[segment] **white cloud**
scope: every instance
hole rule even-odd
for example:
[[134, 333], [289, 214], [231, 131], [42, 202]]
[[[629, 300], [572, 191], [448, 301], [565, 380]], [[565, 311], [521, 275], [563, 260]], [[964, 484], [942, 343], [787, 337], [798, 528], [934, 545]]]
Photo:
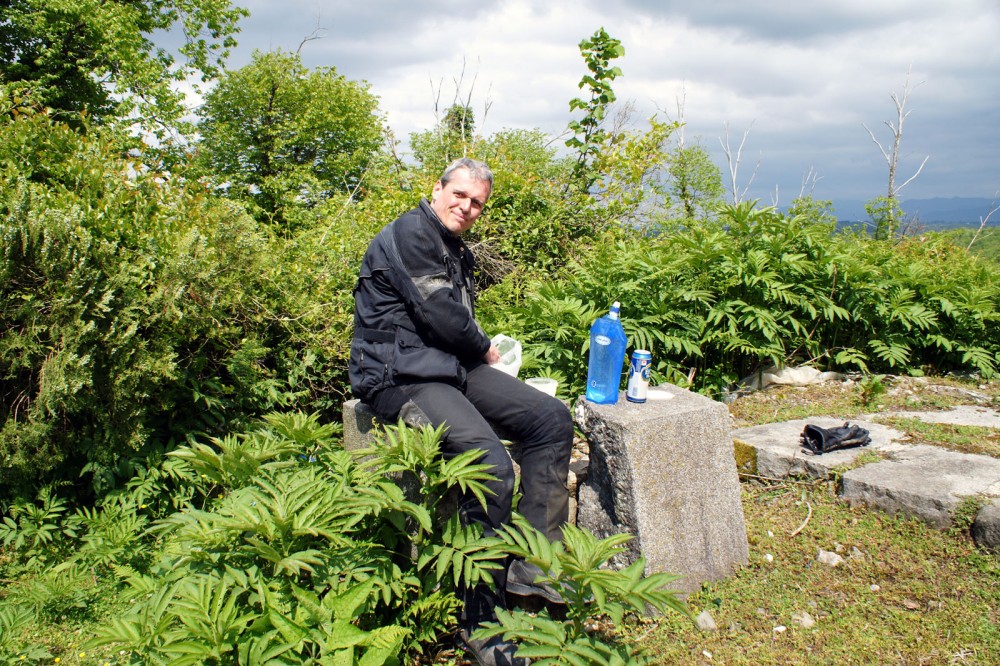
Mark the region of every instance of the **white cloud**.
[[907, 189], [909, 196], [990, 196], [1000, 185], [1000, 159], [991, 147], [1000, 145], [1000, 116], [995, 103], [1000, 91], [995, 63], [1000, 62], [1000, 7], [995, 0], [833, 0], [807, 3], [796, 0], [718, 0], [700, 3], [678, 0], [569, 1], [513, 0], [474, 4], [458, 0], [402, 1], [247, 0], [252, 16], [246, 21], [232, 66], [245, 65], [253, 48], [293, 50], [319, 26], [323, 37], [302, 46], [303, 61], [310, 66], [334, 66], [347, 76], [369, 81], [398, 139], [434, 125], [434, 88], [440, 87], [440, 106], [451, 105], [464, 66], [462, 97], [469, 94], [482, 130], [490, 132], [506, 127], [537, 128], [554, 135], [563, 131], [571, 118], [568, 100], [583, 93], [576, 86], [586, 69], [576, 45], [601, 26], [624, 43], [627, 55], [618, 62], [625, 74], [613, 84], [621, 100], [634, 100], [640, 119], [659, 111], [676, 118], [676, 98], [685, 95], [686, 137], [700, 138], [722, 167], [718, 140], [727, 121], [735, 138], [752, 125], [746, 153], [763, 160], [753, 193], [767, 199], [774, 190], [797, 194], [803, 173], [813, 165], [822, 177], [816, 196], [868, 198], [884, 190], [885, 164], [861, 123], [874, 129], [895, 115], [889, 93], [901, 92], [908, 69], [912, 87], [904, 144], [908, 166], [931, 154], [925, 173]]

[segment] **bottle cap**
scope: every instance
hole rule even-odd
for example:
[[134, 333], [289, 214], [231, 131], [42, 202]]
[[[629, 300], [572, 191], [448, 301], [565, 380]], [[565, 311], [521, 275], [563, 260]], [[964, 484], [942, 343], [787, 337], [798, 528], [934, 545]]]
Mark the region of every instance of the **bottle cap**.
[[616, 300], [612, 305], [609, 315], [611, 319], [618, 319], [620, 310], [620, 303]]

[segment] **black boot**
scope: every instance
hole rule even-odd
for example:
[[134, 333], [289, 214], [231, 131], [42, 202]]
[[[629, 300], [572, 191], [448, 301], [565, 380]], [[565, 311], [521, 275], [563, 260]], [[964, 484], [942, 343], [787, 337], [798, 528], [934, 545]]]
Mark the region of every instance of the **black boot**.
[[504, 640], [501, 634], [487, 639], [474, 639], [469, 637], [474, 630], [462, 628], [459, 633], [459, 641], [475, 662], [481, 666], [526, 666], [530, 665], [530, 660], [516, 656], [517, 646], [512, 642]]

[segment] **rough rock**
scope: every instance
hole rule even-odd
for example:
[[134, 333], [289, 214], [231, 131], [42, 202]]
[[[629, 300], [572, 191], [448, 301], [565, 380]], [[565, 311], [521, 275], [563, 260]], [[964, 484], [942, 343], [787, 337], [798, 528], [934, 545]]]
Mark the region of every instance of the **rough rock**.
[[803, 611], [799, 611], [792, 614], [792, 623], [804, 629], [812, 629], [816, 624], [816, 620], [807, 612]]
[[712, 616], [707, 610], [703, 610], [695, 619], [695, 623], [698, 629], [703, 632], [716, 631], [717, 629], [717, 625]]
[[1000, 499], [995, 499], [979, 510], [972, 527], [972, 535], [977, 546], [1000, 553]]
[[820, 549], [817, 557], [817, 561], [831, 567], [836, 567], [844, 562], [844, 558], [837, 553]]
[[748, 560], [747, 539], [731, 437], [730, 417], [725, 405], [671, 385], [649, 390], [650, 399], [644, 405], [627, 402], [622, 395], [617, 405], [598, 405], [580, 399], [575, 410], [575, 418], [590, 442], [590, 463], [587, 480], [579, 488], [578, 524], [602, 538], [624, 532], [635, 537], [613, 564], [624, 567], [641, 555], [646, 559], [646, 573], [667, 572], [682, 576], [673, 586], [682, 592], [694, 592], [703, 582], [723, 578]]

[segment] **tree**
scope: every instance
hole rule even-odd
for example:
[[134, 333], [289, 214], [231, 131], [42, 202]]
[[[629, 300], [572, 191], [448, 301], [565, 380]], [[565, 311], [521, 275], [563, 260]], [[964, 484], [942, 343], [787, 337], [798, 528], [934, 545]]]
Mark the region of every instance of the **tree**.
[[575, 98], [570, 101], [570, 111], [584, 110], [585, 116], [568, 124], [574, 136], [566, 141], [567, 146], [577, 151], [577, 158], [574, 170], [574, 179], [580, 190], [586, 192], [599, 176], [592, 168], [593, 161], [601, 153], [609, 136], [602, 126], [609, 106], [617, 99], [610, 82], [622, 74], [620, 67], [610, 67], [610, 61], [625, 55], [620, 40], [610, 37], [602, 27], [589, 39], [581, 41], [579, 47], [590, 73], [584, 76], [578, 85], [580, 89], [589, 88], [590, 99]]
[[703, 146], [695, 144], [690, 146], [679, 145], [668, 155], [668, 172], [671, 178], [670, 185], [671, 194], [683, 206], [685, 219], [694, 219], [707, 216], [709, 212], [723, 202], [724, 189], [722, 184], [721, 171]]
[[197, 160], [215, 179], [226, 196], [251, 203], [256, 217], [264, 221], [291, 222], [297, 211], [308, 210], [337, 193], [359, 194], [364, 174], [383, 142], [383, 126], [376, 97], [370, 93], [368, 83], [350, 81], [331, 68], [306, 69], [296, 54], [257, 51], [248, 66], [225, 74], [207, 97], [199, 112], [201, 136]]
[[475, 138], [475, 120], [473, 111], [468, 105], [455, 103], [447, 111], [435, 129], [411, 134], [410, 141], [414, 156], [426, 172], [439, 173], [454, 160], [468, 155], [469, 149]]
[[742, 191], [738, 185], [738, 174], [743, 155], [743, 150], [750, 132], [749, 127], [745, 130], [738, 147], [734, 151], [730, 144], [730, 129], [727, 121], [725, 125], [725, 139], [719, 138], [728, 166], [730, 181], [730, 188], [732, 196], [732, 203], [737, 206], [744, 201], [747, 193], [755, 178], [760, 165], [759, 158], [750, 177]]
[[667, 190], [672, 199], [671, 203], [672, 213], [676, 211], [676, 206], [680, 207], [683, 218], [688, 221], [700, 218], [705, 219], [722, 203], [725, 191], [722, 182], [722, 173], [718, 166], [714, 164], [707, 150], [697, 142], [689, 145], [686, 140], [684, 114], [685, 96], [681, 95], [677, 101], [678, 118], [676, 126], [674, 146], [666, 152], [666, 160]]
[[[70, 120], [82, 112], [99, 121], [127, 120], [161, 132], [171, 128], [184, 112], [182, 94], [174, 88], [174, 83], [195, 78], [213, 78], [236, 40], [237, 23], [247, 10], [232, 6], [230, 0], [6, 0], [0, 27], [0, 80], [21, 84], [38, 104], [66, 114]], [[174, 55], [152, 43], [152, 34], [172, 30], [183, 32], [184, 43], [178, 50], [184, 61], [178, 64]]]
[[903, 125], [910, 112], [905, 110], [910, 88], [908, 74], [904, 84], [902, 97], [893, 92], [890, 96], [896, 109], [897, 115], [896, 121], [883, 121], [892, 133], [893, 142], [890, 149], [886, 149], [867, 125], [863, 125], [873, 141], [879, 148], [888, 166], [888, 183], [886, 196], [872, 200], [866, 207], [866, 211], [870, 206], [879, 216], [871, 216], [875, 224], [875, 238], [880, 239], [891, 239], [898, 229], [902, 211], [897, 199], [900, 191], [920, 174], [930, 156], [926, 156], [912, 176], [897, 187], [896, 178], [900, 155], [900, 146], [903, 133]]

